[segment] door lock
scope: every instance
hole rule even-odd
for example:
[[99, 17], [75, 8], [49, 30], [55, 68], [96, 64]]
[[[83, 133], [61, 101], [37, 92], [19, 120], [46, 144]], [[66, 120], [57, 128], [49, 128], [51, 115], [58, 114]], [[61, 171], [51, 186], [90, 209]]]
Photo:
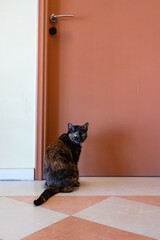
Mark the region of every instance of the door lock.
[[67, 17], [74, 17], [74, 15], [61, 15], [51, 14], [50, 19], [50, 21], [54, 23], [57, 22], [58, 19], [56, 18]]
[[57, 33], [57, 29], [55, 27], [51, 27], [49, 30], [50, 35], [55, 35]]

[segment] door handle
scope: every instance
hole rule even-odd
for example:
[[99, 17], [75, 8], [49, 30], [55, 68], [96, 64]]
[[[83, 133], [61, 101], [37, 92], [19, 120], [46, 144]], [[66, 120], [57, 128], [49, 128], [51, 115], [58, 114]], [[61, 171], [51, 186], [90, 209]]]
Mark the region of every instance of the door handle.
[[74, 15], [61, 15], [51, 14], [50, 19], [51, 22], [57, 22], [57, 18], [66, 17], [74, 17]]

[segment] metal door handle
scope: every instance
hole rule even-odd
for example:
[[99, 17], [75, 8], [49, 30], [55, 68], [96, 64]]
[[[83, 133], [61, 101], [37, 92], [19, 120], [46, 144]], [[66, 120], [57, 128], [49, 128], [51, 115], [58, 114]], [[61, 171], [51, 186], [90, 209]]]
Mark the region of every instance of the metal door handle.
[[74, 17], [74, 15], [61, 15], [51, 14], [50, 19], [51, 22], [57, 22], [57, 18], [66, 17]]

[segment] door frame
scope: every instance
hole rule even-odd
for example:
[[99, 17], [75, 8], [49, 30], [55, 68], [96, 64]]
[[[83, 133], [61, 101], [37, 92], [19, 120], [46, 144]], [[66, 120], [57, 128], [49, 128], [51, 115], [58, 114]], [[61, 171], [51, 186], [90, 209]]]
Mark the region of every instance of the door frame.
[[46, 130], [46, 105], [47, 83], [47, 28], [47, 19], [48, 1], [42, 0], [37, 0], [38, 10], [37, 22], [38, 26], [37, 37], [37, 79], [36, 100], [36, 122], [35, 127], [36, 125], [35, 134], [35, 180], [42, 180], [43, 178], [43, 160], [45, 156]]

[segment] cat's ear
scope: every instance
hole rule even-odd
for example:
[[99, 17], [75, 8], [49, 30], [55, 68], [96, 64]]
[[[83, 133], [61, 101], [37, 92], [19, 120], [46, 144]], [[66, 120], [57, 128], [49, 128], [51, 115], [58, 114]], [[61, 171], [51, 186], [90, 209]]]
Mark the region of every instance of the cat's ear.
[[70, 123], [68, 123], [68, 130], [73, 132], [74, 130], [74, 126]]
[[83, 127], [84, 131], [87, 131], [88, 129], [89, 122], [88, 124], [88, 122], [84, 124]]

